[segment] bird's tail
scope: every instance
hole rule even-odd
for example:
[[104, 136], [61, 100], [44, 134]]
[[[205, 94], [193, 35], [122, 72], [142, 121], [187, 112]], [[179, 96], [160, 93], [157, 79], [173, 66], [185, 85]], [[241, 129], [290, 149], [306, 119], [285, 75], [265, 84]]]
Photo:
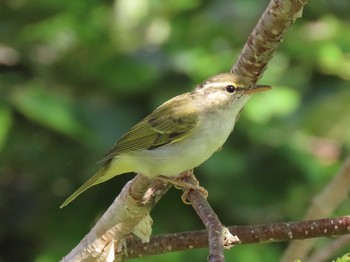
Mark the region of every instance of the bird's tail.
[[76, 198], [82, 193], [91, 187], [103, 182], [111, 178], [106, 175], [106, 173], [108, 170], [108, 165], [103, 167], [96, 173], [96, 174], [87, 181], [72, 194], [61, 204], [60, 208], [62, 208], [69, 204], [71, 202]]

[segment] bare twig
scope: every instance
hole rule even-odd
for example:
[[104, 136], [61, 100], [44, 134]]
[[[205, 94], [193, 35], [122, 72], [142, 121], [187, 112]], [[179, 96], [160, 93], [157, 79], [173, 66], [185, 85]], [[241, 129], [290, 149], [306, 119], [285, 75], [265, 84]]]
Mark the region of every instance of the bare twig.
[[[350, 156], [345, 162], [341, 170], [320, 193], [320, 194], [313, 199], [312, 204], [309, 208], [306, 215], [303, 219], [314, 219], [327, 216], [331, 214], [339, 205], [343, 201], [347, 198], [350, 190]], [[307, 240], [309, 241], [298, 242], [294, 242], [289, 245], [285, 252], [281, 261], [287, 262], [288, 261], [293, 261], [296, 259], [303, 259], [311, 249], [314, 243], [314, 240]]]
[[[236, 235], [240, 239], [239, 244], [264, 243], [280, 242], [284, 241], [299, 240], [320, 237], [333, 237], [343, 235], [350, 234], [350, 216], [343, 216], [341, 217], [315, 220], [292, 222], [276, 223], [248, 226], [232, 226], [228, 228], [232, 234]], [[128, 250], [128, 258], [133, 258], [191, 249], [208, 247], [208, 234], [205, 229], [200, 231], [196, 231], [177, 233], [151, 237], [149, 244], [135, 239], [128, 239], [126, 243]]]

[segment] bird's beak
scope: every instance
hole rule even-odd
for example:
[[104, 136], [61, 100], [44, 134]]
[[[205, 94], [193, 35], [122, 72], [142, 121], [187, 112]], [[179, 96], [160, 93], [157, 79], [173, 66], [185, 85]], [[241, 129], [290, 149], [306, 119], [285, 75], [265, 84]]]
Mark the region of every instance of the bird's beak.
[[250, 86], [249, 89], [246, 89], [246, 94], [250, 94], [249, 95], [264, 91], [270, 90], [272, 87], [268, 85], [258, 85], [254, 84]]

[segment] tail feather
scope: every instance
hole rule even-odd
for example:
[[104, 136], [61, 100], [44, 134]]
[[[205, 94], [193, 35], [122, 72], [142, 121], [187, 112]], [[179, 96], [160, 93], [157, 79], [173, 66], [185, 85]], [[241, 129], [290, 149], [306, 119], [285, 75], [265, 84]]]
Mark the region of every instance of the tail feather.
[[61, 204], [60, 208], [62, 208], [69, 204], [71, 202], [76, 198], [82, 193], [91, 187], [101, 183], [111, 178], [111, 177], [106, 176], [106, 171], [108, 170], [108, 166], [104, 166], [106, 167], [103, 167], [92, 177], [87, 181], [72, 194]]

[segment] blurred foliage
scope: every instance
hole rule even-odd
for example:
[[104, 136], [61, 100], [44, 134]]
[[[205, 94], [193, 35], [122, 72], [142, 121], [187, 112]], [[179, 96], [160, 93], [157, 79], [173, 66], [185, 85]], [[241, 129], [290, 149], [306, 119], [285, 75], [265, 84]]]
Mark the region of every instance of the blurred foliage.
[[346, 254], [340, 258], [337, 258], [336, 262], [346, 262], [350, 261], [350, 253], [348, 253]]
[[[2, 0], [0, 4], [0, 250], [0, 261], [56, 261], [74, 247], [109, 205], [132, 174], [119, 177], [88, 191], [63, 210], [57, 209], [63, 200], [97, 170], [96, 163], [121, 134], [161, 103], [176, 95], [189, 90], [196, 84], [213, 74], [229, 70], [268, 1], [223, 0], [217, 1], [184, 0], [172, 1], [138, 0], [95, 1], [91, 0]], [[337, 171], [350, 148], [350, 85], [350, 1], [312, 1], [306, 6], [303, 16], [291, 29], [260, 82], [273, 85], [273, 90], [256, 96], [248, 103], [233, 133], [222, 150], [196, 170], [198, 177], [209, 192], [209, 200], [225, 225], [248, 224], [301, 219], [314, 194], [318, 192]], [[191, 208], [182, 204], [179, 191], [172, 189], [160, 202], [152, 213], [155, 234], [204, 228]], [[286, 244], [243, 245], [226, 252], [229, 261], [277, 261]], [[135, 261], [204, 261], [208, 250], [202, 249], [141, 259]], [[344, 214], [350, 207], [350, 201], [345, 201], [337, 214]]]

